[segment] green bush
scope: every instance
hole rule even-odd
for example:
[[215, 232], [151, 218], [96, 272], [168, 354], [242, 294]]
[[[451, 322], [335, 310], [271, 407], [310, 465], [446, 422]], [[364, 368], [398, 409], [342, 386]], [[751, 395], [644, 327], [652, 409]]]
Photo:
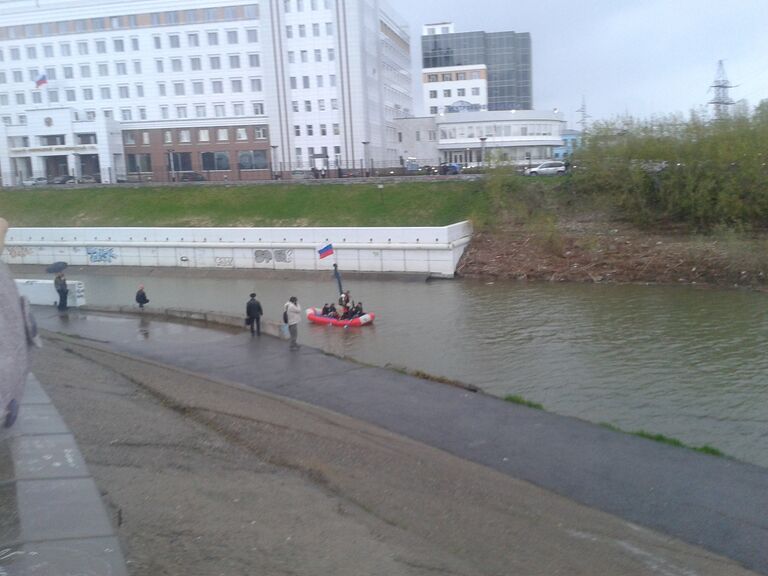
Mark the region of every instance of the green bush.
[[751, 116], [732, 118], [715, 122], [705, 122], [694, 114], [687, 121], [679, 118], [641, 122], [630, 120], [596, 125], [584, 140], [584, 145], [574, 158], [576, 168], [571, 186], [574, 192], [580, 194], [604, 195], [630, 219], [638, 224], [681, 223], [698, 230], [709, 230], [718, 225], [749, 227], [763, 225], [768, 215], [768, 104]]

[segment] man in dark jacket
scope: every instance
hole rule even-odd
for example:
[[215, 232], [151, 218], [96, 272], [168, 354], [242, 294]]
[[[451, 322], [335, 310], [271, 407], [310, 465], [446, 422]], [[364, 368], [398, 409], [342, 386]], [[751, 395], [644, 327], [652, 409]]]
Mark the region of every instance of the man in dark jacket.
[[262, 316], [263, 312], [260, 302], [256, 298], [256, 294], [251, 292], [250, 299], [246, 305], [246, 319], [247, 323], [250, 327], [251, 335], [254, 336], [254, 334], [260, 336], [260, 317]]

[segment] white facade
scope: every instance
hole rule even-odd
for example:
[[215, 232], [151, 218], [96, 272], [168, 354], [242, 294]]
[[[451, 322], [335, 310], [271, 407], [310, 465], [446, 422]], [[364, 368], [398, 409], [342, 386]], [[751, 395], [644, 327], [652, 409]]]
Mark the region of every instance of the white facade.
[[[411, 114], [410, 50], [408, 33], [382, 0], [144, 0], [127, 3], [100, 2], [96, 0], [5, 0], [0, 25], [0, 121], [9, 131], [4, 139], [0, 133], [0, 157], [8, 156], [8, 148], [20, 148], [6, 138], [28, 136], [32, 148], [38, 135], [28, 123], [31, 112], [67, 108], [74, 122], [116, 120], [123, 130], [170, 127], [268, 124], [273, 161], [287, 171], [311, 166], [318, 155], [352, 166], [364, 158], [388, 161], [396, 159], [394, 117]], [[1, 165], [5, 185], [18, 173]], [[113, 160], [100, 157], [103, 179]], [[75, 144], [75, 133], [70, 131], [64, 145]], [[35, 86], [43, 74], [48, 83]]]
[[[418, 149], [420, 157], [427, 159], [437, 156], [440, 162], [455, 163], [471, 166], [496, 162], [524, 164], [528, 161], [544, 160], [554, 158], [554, 149], [563, 145], [562, 131], [566, 128], [562, 113], [554, 111], [513, 110], [509, 111], [477, 112], [444, 114], [429, 118], [406, 118], [398, 120], [398, 128], [402, 134], [402, 140], [411, 147], [401, 148], [401, 154], [408, 156], [412, 149]], [[424, 140], [422, 136], [425, 131], [437, 131], [437, 141]], [[429, 160], [421, 163], [433, 165]], [[435, 123], [430, 125], [430, 119]]]
[[427, 110], [430, 115], [459, 112], [482, 111], [487, 110], [488, 99], [487, 70], [485, 65], [473, 65], [422, 69], [422, 81], [423, 101]]
[[[471, 237], [472, 228], [469, 222], [460, 222], [449, 226], [401, 228], [395, 227], [359, 228], [12, 228], [8, 231], [2, 258], [8, 264], [48, 264], [55, 261], [64, 261], [77, 266], [127, 266], [299, 270], [331, 270], [334, 263], [344, 270], [367, 272], [412, 272], [452, 278], [459, 260]], [[319, 260], [318, 249], [330, 243], [334, 246], [335, 256]]]

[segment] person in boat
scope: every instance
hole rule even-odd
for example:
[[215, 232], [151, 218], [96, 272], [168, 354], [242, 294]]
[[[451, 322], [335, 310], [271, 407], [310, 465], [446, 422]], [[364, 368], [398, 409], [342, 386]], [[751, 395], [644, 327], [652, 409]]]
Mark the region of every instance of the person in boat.
[[350, 291], [348, 290], [341, 293], [338, 301], [339, 305], [345, 308], [348, 308], [350, 304], [351, 299], [350, 296]]
[[357, 304], [353, 307], [352, 312], [352, 317], [359, 317], [363, 315], [364, 314], [363, 307], [363, 303], [361, 302], [357, 302]]
[[324, 304], [321, 311], [321, 315], [324, 316], [328, 316], [330, 312], [330, 308], [328, 303], [324, 303]]
[[335, 305], [332, 303], [330, 303], [328, 309], [328, 316], [334, 318], [338, 318], [339, 314], [337, 310]]

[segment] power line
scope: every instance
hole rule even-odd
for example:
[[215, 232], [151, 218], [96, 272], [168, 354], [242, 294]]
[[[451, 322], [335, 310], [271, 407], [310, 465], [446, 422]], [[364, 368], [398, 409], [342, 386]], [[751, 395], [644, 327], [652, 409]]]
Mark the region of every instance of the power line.
[[735, 87], [728, 81], [724, 67], [723, 60], [719, 60], [715, 79], [710, 88], [714, 90], [714, 98], [708, 104], [713, 105], [714, 109], [714, 115], [716, 120], [721, 120], [729, 116], [728, 107], [733, 105], [734, 101], [730, 98], [729, 89]]

